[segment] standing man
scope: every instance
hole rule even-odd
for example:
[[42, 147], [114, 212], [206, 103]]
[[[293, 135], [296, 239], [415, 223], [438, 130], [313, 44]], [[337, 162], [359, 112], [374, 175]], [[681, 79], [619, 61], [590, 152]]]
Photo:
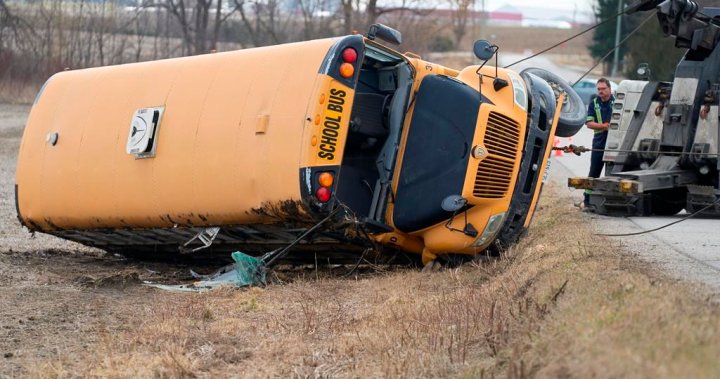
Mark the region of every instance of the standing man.
[[[609, 80], [605, 78], [601, 78], [596, 81], [597, 96], [593, 98], [588, 107], [586, 126], [594, 131], [592, 146], [593, 149], [604, 149], [606, 144], [608, 132], [609, 123], [612, 113], [612, 109], [614, 101]], [[599, 178], [603, 168], [603, 163], [602, 159], [603, 155], [603, 151], [592, 151], [591, 156], [591, 163], [588, 177]], [[584, 205], [587, 210], [590, 205], [589, 200], [590, 190], [585, 190], [584, 199]]]

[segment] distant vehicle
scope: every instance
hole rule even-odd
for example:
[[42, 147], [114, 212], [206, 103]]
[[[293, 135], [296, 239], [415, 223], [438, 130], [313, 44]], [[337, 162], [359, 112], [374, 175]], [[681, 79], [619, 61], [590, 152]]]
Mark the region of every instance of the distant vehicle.
[[[447, 254], [476, 255], [494, 243], [513, 244], [529, 225], [539, 196], [554, 136], [572, 136], [584, 125], [585, 111], [580, 99], [566, 82], [549, 72], [532, 68], [519, 73], [488, 65], [466, 67], [459, 71], [392, 50], [374, 39], [400, 42], [399, 32], [382, 25], [373, 25], [367, 36], [357, 35], [214, 54], [57, 73], [45, 83], [31, 111], [19, 153], [16, 182], [16, 202], [19, 221], [29, 229], [135, 257], [178, 254], [178, 248], [222, 253], [238, 250], [255, 255], [285, 246], [295, 245], [294, 258], [337, 262], [342, 252], [360, 252], [370, 246], [384, 250], [417, 253], [425, 264]], [[475, 43], [476, 56], [486, 63], [499, 48], [483, 40]]]
[[[597, 91], [596, 87], [597, 79], [583, 79], [573, 85], [573, 88], [580, 97], [585, 105], [589, 104], [593, 97], [597, 96]], [[615, 94], [618, 88], [618, 84], [610, 80], [612, 93]]]

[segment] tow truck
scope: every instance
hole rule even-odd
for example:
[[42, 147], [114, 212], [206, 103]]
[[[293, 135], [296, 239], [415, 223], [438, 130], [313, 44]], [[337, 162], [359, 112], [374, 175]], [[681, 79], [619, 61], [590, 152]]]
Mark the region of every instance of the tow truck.
[[[676, 68], [674, 81], [626, 80], [619, 85], [609, 126], [609, 132], [604, 157], [606, 176], [601, 178], [575, 177], [568, 179], [568, 185], [573, 188], [591, 190], [590, 203], [597, 214], [616, 216], [674, 215], [685, 209], [689, 213], [701, 212], [704, 216], [720, 216], [718, 177], [720, 169], [718, 154], [720, 87], [720, 8], [702, 8], [693, 0], [639, 0], [628, 6], [626, 13], [656, 10], [659, 23], [664, 35], [675, 37], [675, 47], [688, 50]], [[638, 74], [646, 76], [648, 67], [642, 64], [638, 69]]]

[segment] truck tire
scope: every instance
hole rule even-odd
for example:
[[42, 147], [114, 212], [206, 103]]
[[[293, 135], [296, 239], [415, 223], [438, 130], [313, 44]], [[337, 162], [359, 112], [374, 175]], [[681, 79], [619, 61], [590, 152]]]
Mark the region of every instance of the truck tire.
[[567, 81], [552, 73], [546, 70], [538, 68], [527, 68], [520, 73], [531, 73], [543, 79], [548, 82], [557, 96], [561, 93], [565, 94], [566, 98], [562, 107], [555, 135], [559, 137], [569, 137], [575, 135], [585, 124], [587, 114], [585, 106], [581, 98], [574, 90]]
[[652, 214], [660, 216], [671, 216], [676, 214], [683, 210], [686, 206], [687, 190], [683, 187], [679, 188], [676, 188], [653, 191], [651, 197]]

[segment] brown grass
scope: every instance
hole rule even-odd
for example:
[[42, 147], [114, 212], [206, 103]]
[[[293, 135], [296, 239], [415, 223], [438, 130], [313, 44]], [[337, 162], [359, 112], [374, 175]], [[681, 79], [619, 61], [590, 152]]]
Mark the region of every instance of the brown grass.
[[430, 274], [409, 270], [353, 279], [301, 279], [289, 284], [242, 290], [224, 289], [202, 294], [174, 294], [153, 290], [113, 293], [114, 305], [103, 302], [88, 317], [95, 319], [92, 341], [79, 354], [63, 354], [63, 344], [74, 344], [70, 336], [57, 335], [57, 351], [49, 357], [26, 361], [20, 372], [39, 377], [69, 377], [73, 376], [189, 378], [194, 377], [523, 377], [718, 377], [720, 373], [720, 309], [710, 301], [702, 290], [671, 280], [645, 267], [616, 243], [594, 236], [567, 199], [552, 198], [559, 188], [549, 188], [528, 236], [505, 256]]

